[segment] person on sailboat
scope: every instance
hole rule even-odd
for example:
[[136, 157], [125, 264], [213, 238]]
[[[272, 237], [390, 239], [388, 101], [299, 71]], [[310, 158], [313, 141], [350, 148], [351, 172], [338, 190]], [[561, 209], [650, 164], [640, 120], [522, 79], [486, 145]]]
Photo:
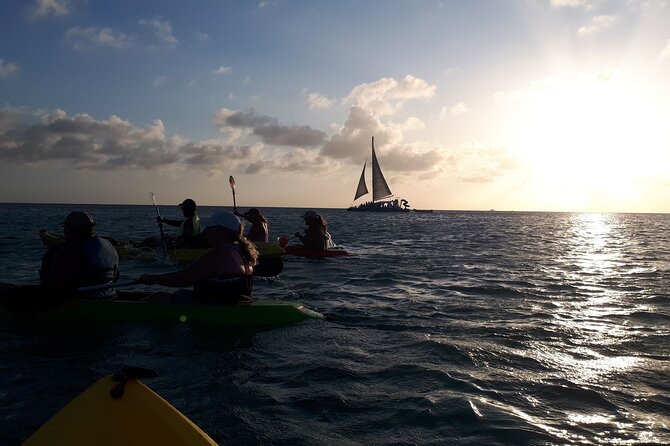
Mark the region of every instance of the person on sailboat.
[[303, 234], [296, 232], [295, 236], [301, 240], [304, 248], [318, 250], [326, 250], [334, 246], [332, 239], [328, 231], [328, 227], [325, 219], [314, 211], [310, 210], [305, 212], [302, 216], [307, 226]]
[[253, 242], [268, 242], [268, 235], [269, 229], [267, 220], [257, 208], [252, 208], [243, 214], [236, 211], [234, 211], [235, 216], [241, 217], [250, 222], [251, 226], [245, 237]]

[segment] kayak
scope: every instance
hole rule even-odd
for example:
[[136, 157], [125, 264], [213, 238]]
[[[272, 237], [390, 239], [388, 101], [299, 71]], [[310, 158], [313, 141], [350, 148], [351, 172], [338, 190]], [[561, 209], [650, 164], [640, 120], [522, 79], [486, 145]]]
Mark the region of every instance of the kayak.
[[89, 445], [110, 446], [114, 445], [133, 446], [159, 445], [164, 446], [211, 446], [217, 444], [211, 437], [168, 402], [137, 379], [110, 375], [99, 380], [70, 402], [29, 437], [22, 445], [27, 446], [65, 445], [72, 446]]
[[4, 289], [0, 296], [0, 320], [78, 324], [113, 322], [155, 322], [205, 324], [233, 329], [259, 329], [276, 327], [313, 319], [325, 319], [323, 315], [306, 307], [300, 303], [271, 300], [254, 300], [250, 303], [230, 305], [176, 301], [171, 301], [176, 294], [117, 291], [119, 298], [112, 300], [102, 300], [79, 298], [68, 299], [57, 296], [46, 296], [38, 294], [44, 290], [37, 286], [25, 286]]
[[[150, 247], [140, 246], [130, 241], [112, 239], [107, 237], [103, 237], [111, 241], [121, 258], [129, 258], [143, 260], [156, 260], [160, 258], [160, 251]], [[169, 258], [176, 263], [188, 263], [195, 260], [212, 248], [167, 248]], [[284, 251], [280, 246], [264, 242], [254, 242], [261, 258], [284, 255]], [[46, 230], [40, 230], [39, 234], [42, 241], [47, 248], [64, 241], [64, 234], [53, 232]]]
[[284, 248], [286, 254], [291, 255], [303, 257], [314, 258], [321, 258], [332, 257], [345, 256], [351, 254], [343, 248], [331, 248], [324, 250], [307, 249], [301, 246], [289, 245]]
[[[255, 242], [255, 246], [259, 252], [258, 264], [254, 268], [254, 275], [262, 277], [273, 277], [279, 275], [283, 270], [283, 261], [281, 257], [284, 253], [283, 248], [269, 243], [261, 242]], [[128, 241], [121, 241], [106, 237], [102, 237], [108, 239], [114, 246], [120, 258], [132, 259], [144, 261], [156, 261], [161, 259], [161, 251], [154, 248], [138, 246], [132, 242]], [[212, 248], [169, 248], [167, 251], [170, 261], [181, 264], [189, 263], [195, 260], [210, 250]], [[40, 229], [39, 234], [42, 241], [46, 247], [51, 247], [64, 241], [64, 234]]]

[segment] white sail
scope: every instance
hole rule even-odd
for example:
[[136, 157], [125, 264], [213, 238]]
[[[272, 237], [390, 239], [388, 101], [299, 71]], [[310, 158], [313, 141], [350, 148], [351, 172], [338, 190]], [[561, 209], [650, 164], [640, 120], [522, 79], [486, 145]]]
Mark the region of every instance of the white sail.
[[383, 175], [376, 156], [374, 148], [374, 137], [372, 137], [372, 179], [373, 201], [380, 200], [389, 197], [393, 195]]
[[368, 190], [365, 183], [365, 175], [366, 161], [364, 164], [363, 170], [361, 174], [358, 186], [355, 195], [354, 200], [355, 200], [362, 196], [367, 194]]

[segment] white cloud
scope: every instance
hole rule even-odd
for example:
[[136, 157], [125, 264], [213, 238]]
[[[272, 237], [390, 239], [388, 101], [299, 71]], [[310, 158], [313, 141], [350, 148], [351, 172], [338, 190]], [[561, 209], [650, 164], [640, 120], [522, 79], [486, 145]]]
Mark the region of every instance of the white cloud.
[[589, 11], [597, 9], [601, 4], [608, 0], [550, 0], [549, 2], [551, 7], [556, 8], [580, 8]]
[[231, 67], [227, 67], [223, 65], [221, 65], [216, 71], [215, 69], [215, 73], [221, 75], [229, 74], [232, 72], [232, 68]]
[[154, 87], [158, 87], [165, 84], [166, 83], [168, 79], [166, 76], [162, 75], [158, 75], [154, 80], [152, 83], [152, 84]]
[[428, 84], [427, 82], [408, 74], [403, 80], [399, 81], [392, 78], [383, 78], [371, 83], [362, 84], [354, 88], [351, 93], [345, 99], [353, 105], [358, 105], [372, 111], [379, 116], [390, 115], [401, 109], [406, 101], [412, 99], [425, 99], [433, 97], [436, 91], [436, 86]]
[[463, 114], [469, 112], [469, 110], [464, 102], [460, 102], [450, 107], [445, 106], [441, 109], [440, 114], [440, 118], [444, 118], [449, 115], [458, 115]]
[[67, 30], [65, 34], [65, 41], [72, 45], [76, 49], [86, 49], [96, 47], [105, 47], [120, 48], [131, 47], [134, 43], [134, 39], [120, 31], [116, 31], [110, 28], [88, 27], [89, 28], [74, 27]]
[[8, 62], [1, 58], [0, 59], [0, 78], [8, 77], [15, 74], [19, 71], [19, 65], [15, 63]]
[[326, 109], [330, 108], [334, 105], [335, 101], [324, 96], [318, 93], [310, 93], [305, 89], [302, 93], [307, 95], [307, 99], [308, 107], [313, 110]]
[[600, 32], [613, 26], [618, 19], [614, 16], [601, 15], [592, 17], [591, 22], [587, 25], [583, 26], [579, 28], [578, 33], [581, 36], [587, 36], [596, 34]]
[[151, 19], [142, 19], [138, 21], [138, 25], [148, 28], [160, 42], [169, 46], [173, 46], [179, 42], [172, 34], [172, 27], [170, 23], [160, 17], [156, 17]]
[[669, 60], [670, 58], [670, 40], [669, 38], [663, 50], [659, 53], [658, 58], [660, 60]]
[[28, 9], [28, 16], [32, 19], [38, 19], [56, 16], [65, 16], [71, 13], [67, 0], [36, 0], [34, 5]]
[[195, 33], [194, 31], [194, 36], [196, 43], [202, 46], [207, 45], [209, 41], [210, 37], [207, 33], [199, 32], [201, 31], [196, 31]]

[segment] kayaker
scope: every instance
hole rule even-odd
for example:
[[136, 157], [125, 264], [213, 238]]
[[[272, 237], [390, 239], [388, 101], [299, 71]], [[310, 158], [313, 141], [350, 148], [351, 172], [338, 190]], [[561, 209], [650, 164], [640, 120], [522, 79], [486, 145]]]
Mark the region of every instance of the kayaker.
[[269, 239], [268, 234], [269, 230], [268, 221], [257, 208], [252, 208], [244, 213], [240, 213], [235, 210], [235, 215], [243, 218], [251, 223], [251, 226], [246, 236], [251, 242], [263, 242], [267, 243]]
[[157, 223], [163, 223], [180, 228], [177, 232], [174, 244], [178, 247], [190, 246], [192, 239], [202, 232], [200, 219], [196, 213], [196, 202], [192, 199], [188, 198], [178, 205], [182, 211], [184, 218], [183, 220], [176, 220], [157, 217]]
[[[69, 214], [62, 224], [64, 229], [65, 241], [50, 248], [43, 258], [41, 268], [39, 272], [41, 284], [47, 287], [66, 290], [74, 290], [83, 286], [96, 285], [116, 282], [119, 276], [118, 264], [119, 258], [114, 246], [107, 240], [96, 235], [95, 228], [95, 221], [89, 213], [82, 211], [76, 211]], [[84, 297], [103, 299], [112, 299], [116, 297], [116, 293], [114, 289], [86, 293]]]
[[328, 231], [328, 227], [325, 219], [314, 211], [310, 210], [305, 212], [302, 216], [307, 226], [303, 234], [296, 232], [295, 236], [299, 238], [306, 249], [325, 250], [333, 246], [332, 239]]
[[171, 287], [184, 287], [193, 286], [192, 297], [197, 300], [203, 300], [217, 302], [225, 304], [234, 304], [251, 300], [253, 266], [257, 263], [258, 253], [253, 243], [242, 236], [242, 225], [238, 218], [231, 212], [221, 212], [213, 215], [210, 219], [203, 221], [206, 227], [199, 237], [205, 239], [209, 245], [215, 247], [181, 270], [174, 272], [159, 274], [144, 274], [139, 279], [140, 283], [151, 285], [156, 284]]

